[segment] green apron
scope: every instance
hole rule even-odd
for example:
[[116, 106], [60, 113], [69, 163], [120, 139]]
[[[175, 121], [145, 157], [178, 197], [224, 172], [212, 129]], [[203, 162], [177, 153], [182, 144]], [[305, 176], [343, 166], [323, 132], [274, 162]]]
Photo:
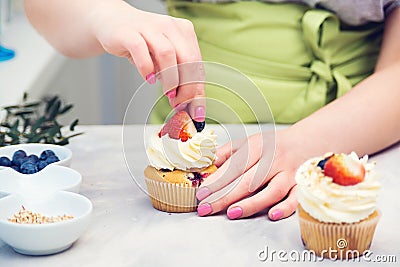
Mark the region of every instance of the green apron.
[[[370, 24], [363, 27], [343, 29], [336, 15], [326, 10], [312, 9], [305, 5], [286, 3], [281, 4], [252, 1], [246, 1], [227, 3], [197, 3], [189, 1], [167, 0], [169, 15], [177, 17], [186, 18], [193, 22], [200, 46], [203, 60], [222, 63], [239, 70], [249, 77], [258, 87], [270, 105], [275, 123], [293, 123], [307, 116], [348, 91], [356, 84], [372, 73], [379, 53], [382, 35], [382, 24]], [[206, 97], [225, 100], [241, 119], [222, 118], [217, 105], [207, 105], [207, 116], [220, 118], [221, 123], [256, 123], [248, 107], [237, 98], [245, 88], [233, 93], [226, 90], [219, 90], [217, 86], [206, 84]], [[155, 107], [151, 120], [156, 123], [162, 123], [171, 109], [166, 97], [162, 97]]]

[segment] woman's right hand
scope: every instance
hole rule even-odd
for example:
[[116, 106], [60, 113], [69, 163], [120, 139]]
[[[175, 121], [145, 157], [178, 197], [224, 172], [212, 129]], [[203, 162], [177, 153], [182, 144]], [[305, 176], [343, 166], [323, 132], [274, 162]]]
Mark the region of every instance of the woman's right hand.
[[204, 83], [190, 83], [179, 86], [178, 85], [186, 82], [204, 80], [204, 72], [201, 55], [193, 25], [190, 21], [165, 15], [151, 13], [139, 10], [122, 1], [105, 1], [96, 5], [89, 16], [90, 29], [106, 52], [119, 57], [125, 57], [136, 66], [142, 77], [150, 83], [155, 83], [157, 77], [161, 80], [164, 93], [168, 96], [171, 107], [179, 109], [187, 108], [191, 117], [198, 121], [204, 121], [205, 114]]

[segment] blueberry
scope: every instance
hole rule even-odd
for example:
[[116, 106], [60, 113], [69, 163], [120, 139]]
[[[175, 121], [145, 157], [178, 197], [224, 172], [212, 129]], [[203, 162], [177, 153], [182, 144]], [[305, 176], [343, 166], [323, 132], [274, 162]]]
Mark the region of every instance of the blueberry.
[[27, 156], [26, 152], [22, 150], [17, 150], [19, 151], [15, 151], [13, 155], [13, 159], [16, 158], [23, 158]]
[[3, 166], [8, 167], [12, 165], [10, 164], [12, 164], [10, 159], [7, 157], [3, 157], [5, 156], [1, 157], [0, 158], [0, 166]]
[[12, 159], [12, 161], [13, 165], [20, 166], [23, 162], [23, 161], [26, 157], [27, 156], [25, 151], [21, 150], [17, 150], [19, 151], [14, 152]]
[[328, 160], [329, 160], [331, 156], [329, 157], [322, 159], [324, 160], [319, 161], [317, 166], [321, 168], [323, 171], [325, 166], [325, 165]]
[[29, 161], [33, 163], [35, 163], [39, 161], [39, 157], [36, 155], [32, 154], [27, 157], [27, 161]]
[[45, 160], [49, 157], [51, 156], [55, 156], [55, 153], [51, 150], [45, 150], [41, 153], [40, 158], [40, 160]]
[[193, 177], [188, 177], [188, 179], [192, 181], [192, 185], [195, 186], [200, 186], [201, 182], [202, 184], [203, 179], [203, 175], [201, 173], [197, 172], [193, 172]]
[[198, 121], [193, 120], [193, 122], [196, 128], [197, 132], [200, 132], [204, 129], [205, 125], [205, 121], [201, 122], [196, 122]]
[[38, 171], [42, 170], [43, 169], [48, 165], [46, 161], [44, 160], [39, 160], [36, 164], [36, 165], [38, 169]]
[[26, 161], [26, 162], [22, 164], [20, 168], [20, 172], [24, 174], [32, 174], [38, 172], [38, 170], [37, 166], [33, 163], [29, 161]]
[[48, 164], [52, 164], [50, 163], [58, 162], [59, 160], [59, 158], [57, 156], [53, 155], [50, 156], [44, 161]]

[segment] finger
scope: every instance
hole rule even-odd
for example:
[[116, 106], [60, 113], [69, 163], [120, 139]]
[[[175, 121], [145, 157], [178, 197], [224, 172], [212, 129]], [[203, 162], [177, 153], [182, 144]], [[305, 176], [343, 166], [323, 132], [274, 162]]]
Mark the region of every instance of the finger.
[[[258, 144], [261, 146], [262, 160], [256, 174], [249, 185], [249, 191], [252, 192], [256, 191], [259, 187], [265, 183], [265, 179], [268, 175], [273, 163], [275, 155], [275, 141], [274, 132], [264, 132], [260, 134], [263, 142]], [[273, 174], [279, 172], [279, 170], [275, 170]]]
[[205, 72], [197, 39], [192, 22], [186, 19], [174, 18], [173, 20], [175, 27], [169, 29], [166, 35], [174, 46], [175, 48], [177, 58], [179, 77], [179, 86], [177, 90], [175, 98], [170, 98], [170, 102], [173, 107], [175, 107], [182, 103], [187, 103], [190, 116], [197, 121], [204, 121], [205, 117], [206, 102], [205, 99]]
[[156, 66], [157, 76], [161, 82], [163, 91], [170, 99], [176, 96], [171, 94], [179, 84], [179, 79], [175, 49], [174, 47], [166, 36], [162, 34], [155, 35], [147, 34], [143, 36], [150, 50], [150, 52], [155, 61], [154, 65]]
[[[269, 207], [278, 202], [282, 201], [287, 195], [289, 191], [294, 185], [294, 179], [288, 177], [286, 173], [280, 172], [273, 177], [265, 188], [256, 194], [248, 198], [242, 200], [236, 203], [229, 208], [227, 212], [228, 218], [233, 219], [248, 217], [261, 211]], [[241, 213], [239, 212], [241, 209]]]
[[206, 179], [203, 185], [207, 187], [211, 192], [215, 192], [219, 190], [223, 187], [243, 174], [250, 168], [258, 162], [261, 157], [262, 153], [262, 149], [258, 142], [262, 142], [262, 139], [257, 138], [257, 136], [251, 136], [241, 143], [239, 142], [236, 144], [241, 144], [239, 147], [225, 162], [214, 174], [210, 175], [210, 179]]
[[[132, 37], [124, 41], [123, 45], [129, 52], [132, 58], [133, 63], [137, 68], [141, 76], [146, 80], [152, 74], [156, 71], [146, 42], [140, 34], [136, 32], [132, 33]], [[155, 79], [151, 79], [151, 83], [155, 83]]]
[[224, 188], [224, 190], [221, 190], [200, 202], [197, 210], [199, 216], [203, 216], [212, 214], [220, 211], [244, 197], [245, 197], [249, 194], [248, 189], [248, 184], [256, 172], [257, 164], [256, 164], [240, 177], [237, 184], [231, 183], [232, 188], [227, 189], [227, 187]]
[[272, 220], [278, 220], [289, 217], [291, 215], [295, 212], [298, 206], [297, 195], [297, 185], [295, 185], [290, 191], [288, 197], [271, 208], [268, 213], [268, 217]]
[[214, 163], [217, 167], [220, 167], [226, 160], [230, 158], [233, 153], [235, 153], [246, 140], [248, 138], [244, 138], [242, 139], [234, 140], [230, 142], [225, 143], [225, 144], [217, 149], [216, 153], [216, 157], [217, 157]]
[[223, 157], [224, 163], [220, 165], [216, 172], [210, 175], [203, 183], [196, 194], [199, 201], [204, 199], [213, 193], [218, 191], [227, 185], [235, 180], [244, 173], [252, 166], [258, 161], [257, 153], [249, 153], [248, 149], [248, 143], [250, 142], [250, 138], [244, 138], [244, 139], [235, 141], [231, 143], [228, 143], [221, 148], [219, 153], [219, 155], [217, 151], [217, 157]]
[[179, 76], [179, 81], [180, 83], [177, 89], [177, 93], [176, 97], [170, 99], [171, 105], [175, 107], [182, 103], [186, 103], [188, 107], [188, 111], [191, 117], [195, 120], [201, 122], [205, 120], [206, 114], [205, 82], [205, 75], [203, 66], [203, 62], [187, 62], [178, 66]]

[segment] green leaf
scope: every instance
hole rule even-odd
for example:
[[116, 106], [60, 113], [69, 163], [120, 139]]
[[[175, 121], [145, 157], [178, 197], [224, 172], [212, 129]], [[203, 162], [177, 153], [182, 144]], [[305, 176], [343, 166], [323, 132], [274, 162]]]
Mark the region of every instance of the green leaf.
[[12, 126], [11, 125], [10, 131], [18, 131], [18, 129], [20, 121], [18, 118]]
[[40, 133], [42, 134], [37, 134], [32, 136], [32, 137], [28, 139], [28, 143], [39, 143], [40, 141], [40, 140], [44, 138], [44, 134]]
[[[42, 142], [47, 143], [59, 143], [64, 145], [69, 143], [69, 139], [82, 133], [75, 134], [67, 137], [62, 136], [62, 129], [64, 126], [57, 121], [57, 116], [68, 112], [73, 108], [72, 104], [63, 105], [61, 100], [57, 95], [44, 98], [40, 101], [31, 102], [27, 102], [28, 96], [24, 93], [22, 105], [11, 105], [3, 108], [7, 113], [4, 120], [0, 124], [0, 146], [4, 145], [17, 144], [23, 142], [34, 143], [38, 143]], [[69, 125], [70, 130], [73, 131], [78, 123], [78, 118]]]
[[24, 122], [23, 131], [24, 133], [30, 125], [30, 118], [24, 118]]
[[19, 105], [13, 105], [4, 107], [2, 107], [6, 110], [18, 109], [22, 107]]
[[13, 114], [16, 116], [22, 116], [32, 114], [35, 112], [32, 110], [23, 110], [19, 111]]
[[58, 98], [58, 96], [54, 96], [48, 99], [44, 99], [44, 102], [46, 102], [45, 113], [49, 113], [50, 110], [55, 102]]
[[79, 121], [79, 119], [75, 119], [71, 124], [70, 127], [70, 131], [74, 131], [76, 126], [77, 126], [77, 125]]
[[36, 121], [31, 128], [31, 132], [36, 132], [37, 128], [38, 130], [39, 128], [43, 123], [45, 121], [45, 117], [43, 116], [38, 119]]
[[4, 122], [0, 124], [1, 126], [7, 128], [11, 128], [11, 126], [8, 122]]
[[22, 105], [21, 107], [28, 108], [35, 108], [37, 107], [42, 103], [38, 101], [35, 102], [33, 102], [27, 103]]
[[60, 110], [58, 114], [61, 115], [69, 111], [73, 108], [73, 104], [69, 104], [67, 105], [63, 108]]
[[69, 143], [69, 138], [63, 138], [62, 140], [55, 143], [55, 144], [63, 146], [64, 145], [70, 144]]
[[58, 133], [60, 133], [60, 128], [61, 130], [60, 126], [56, 125], [54, 125], [54, 126], [50, 128], [48, 133], [50, 137], [52, 137], [56, 135]]
[[9, 132], [8, 135], [10, 137], [15, 140], [19, 140], [19, 134], [17, 134], [13, 132]]
[[50, 120], [54, 120], [58, 114], [59, 112], [59, 110], [61, 106], [61, 102], [60, 100], [56, 100], [56, 101], [49, 110], [47, 119]]

